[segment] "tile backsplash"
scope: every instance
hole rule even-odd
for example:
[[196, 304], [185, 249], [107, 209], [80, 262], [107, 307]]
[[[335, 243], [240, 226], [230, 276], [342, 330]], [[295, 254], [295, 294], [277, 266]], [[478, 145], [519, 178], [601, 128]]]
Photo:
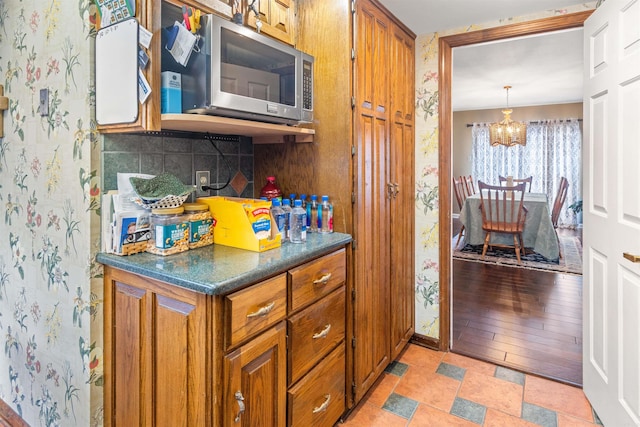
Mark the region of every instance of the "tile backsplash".
[[[195, 184], [195, 171], [210, 171], [211, 187], [220, 188], [229, 180], [229, 185], [218, 191], [211, 190], [210, 195], [253, 197], [254, 189], [254, 166], [253, 145], [251, 139], [246, 137], [213, 136], [212, 142], [204, 138], [200, 139], [186, 138], [181, 134], [164, 133], [159, 136], [152, 134], [104, 134], [102, 152], [103, 192], [117, 189], [117, 173], [142, 173], [156, 175], [162, 172], [167, 172], [176, 176], [185, 184]], [[213, 143], [217, 147], [221, 154], [214, 148]]]

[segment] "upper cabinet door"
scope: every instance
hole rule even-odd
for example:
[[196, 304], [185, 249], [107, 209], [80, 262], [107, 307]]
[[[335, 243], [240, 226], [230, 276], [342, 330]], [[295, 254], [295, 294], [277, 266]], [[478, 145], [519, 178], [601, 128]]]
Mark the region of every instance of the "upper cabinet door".
[[[254, 0], [258, 5], [259, 18], [261, 23], [260, 32], [270, 36], [290, 45], [295, 45], [295, 39], [294, 35], [295, 29], [295, 4], [294, 0]], [[255, 29], [257, 28], [256, 21], [256, 14], [248, 8], [253, 0], [244, 0], [245, 4], [245, 21], [246, 25]]]

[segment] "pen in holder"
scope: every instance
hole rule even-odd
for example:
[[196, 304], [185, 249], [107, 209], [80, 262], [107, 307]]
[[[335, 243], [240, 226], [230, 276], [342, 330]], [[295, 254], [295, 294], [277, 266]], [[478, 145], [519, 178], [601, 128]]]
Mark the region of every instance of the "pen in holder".
[[173, 26], [168, 31], [168, 37], [165, 47], [171, 54], [177, 63], [186, 67], [189, 61], [192, 51], [198, 52], [200, 51], [199, 42], [202, 36], [193, 33], [180, 23], [176, 21]]

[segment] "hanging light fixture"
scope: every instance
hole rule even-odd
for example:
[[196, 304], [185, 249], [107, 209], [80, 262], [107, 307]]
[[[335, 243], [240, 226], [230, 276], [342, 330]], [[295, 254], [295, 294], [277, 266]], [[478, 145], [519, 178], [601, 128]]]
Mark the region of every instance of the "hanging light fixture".
[[503, 145], [508, 147], [516, 145], [526, 146], [526, 124], [523, 122], [516, 122], [511, 119], [511, 114], [513, 110], [509, 108], [509, 101], [508, 94], [511, 87], [507, 85], [503, 87], [507, 92], [507, 108], [501, 111], [503, 112], [505, 118], [500, 122], [490, 124], [490, 143], [492, 146]]

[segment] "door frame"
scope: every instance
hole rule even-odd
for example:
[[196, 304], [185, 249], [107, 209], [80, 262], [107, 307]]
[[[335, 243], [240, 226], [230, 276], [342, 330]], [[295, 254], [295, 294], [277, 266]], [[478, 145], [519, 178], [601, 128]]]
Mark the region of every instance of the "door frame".
[[533, 35], [548, 32], [583, 27], [584, 21], [593, 13], [594, 9], [587, 11], [552, 17], [442, 37], [439, 40], [439, 68], [438, 72], [439, 80], [438, 84], [439, 100], [438, 110], [439, 118], [439, 188], [438, 195], [441, 202], [439, 212], [439, 240], [440, 244], [439, 257], [439, 309], [440, 327], [439, 331], [438, 348], [442, 351], [448, 351], [450, 347], [451, 303], [452, 275], [451, 242], [452, 238], [451, 227], [452, 216], [451, 205], [452, 190], [451, 186], [452, 178], [451, 164], [452, 150], [452, 123], [451, 96], [452, 68], [452, 48], [457, 47], [517, 37]]

